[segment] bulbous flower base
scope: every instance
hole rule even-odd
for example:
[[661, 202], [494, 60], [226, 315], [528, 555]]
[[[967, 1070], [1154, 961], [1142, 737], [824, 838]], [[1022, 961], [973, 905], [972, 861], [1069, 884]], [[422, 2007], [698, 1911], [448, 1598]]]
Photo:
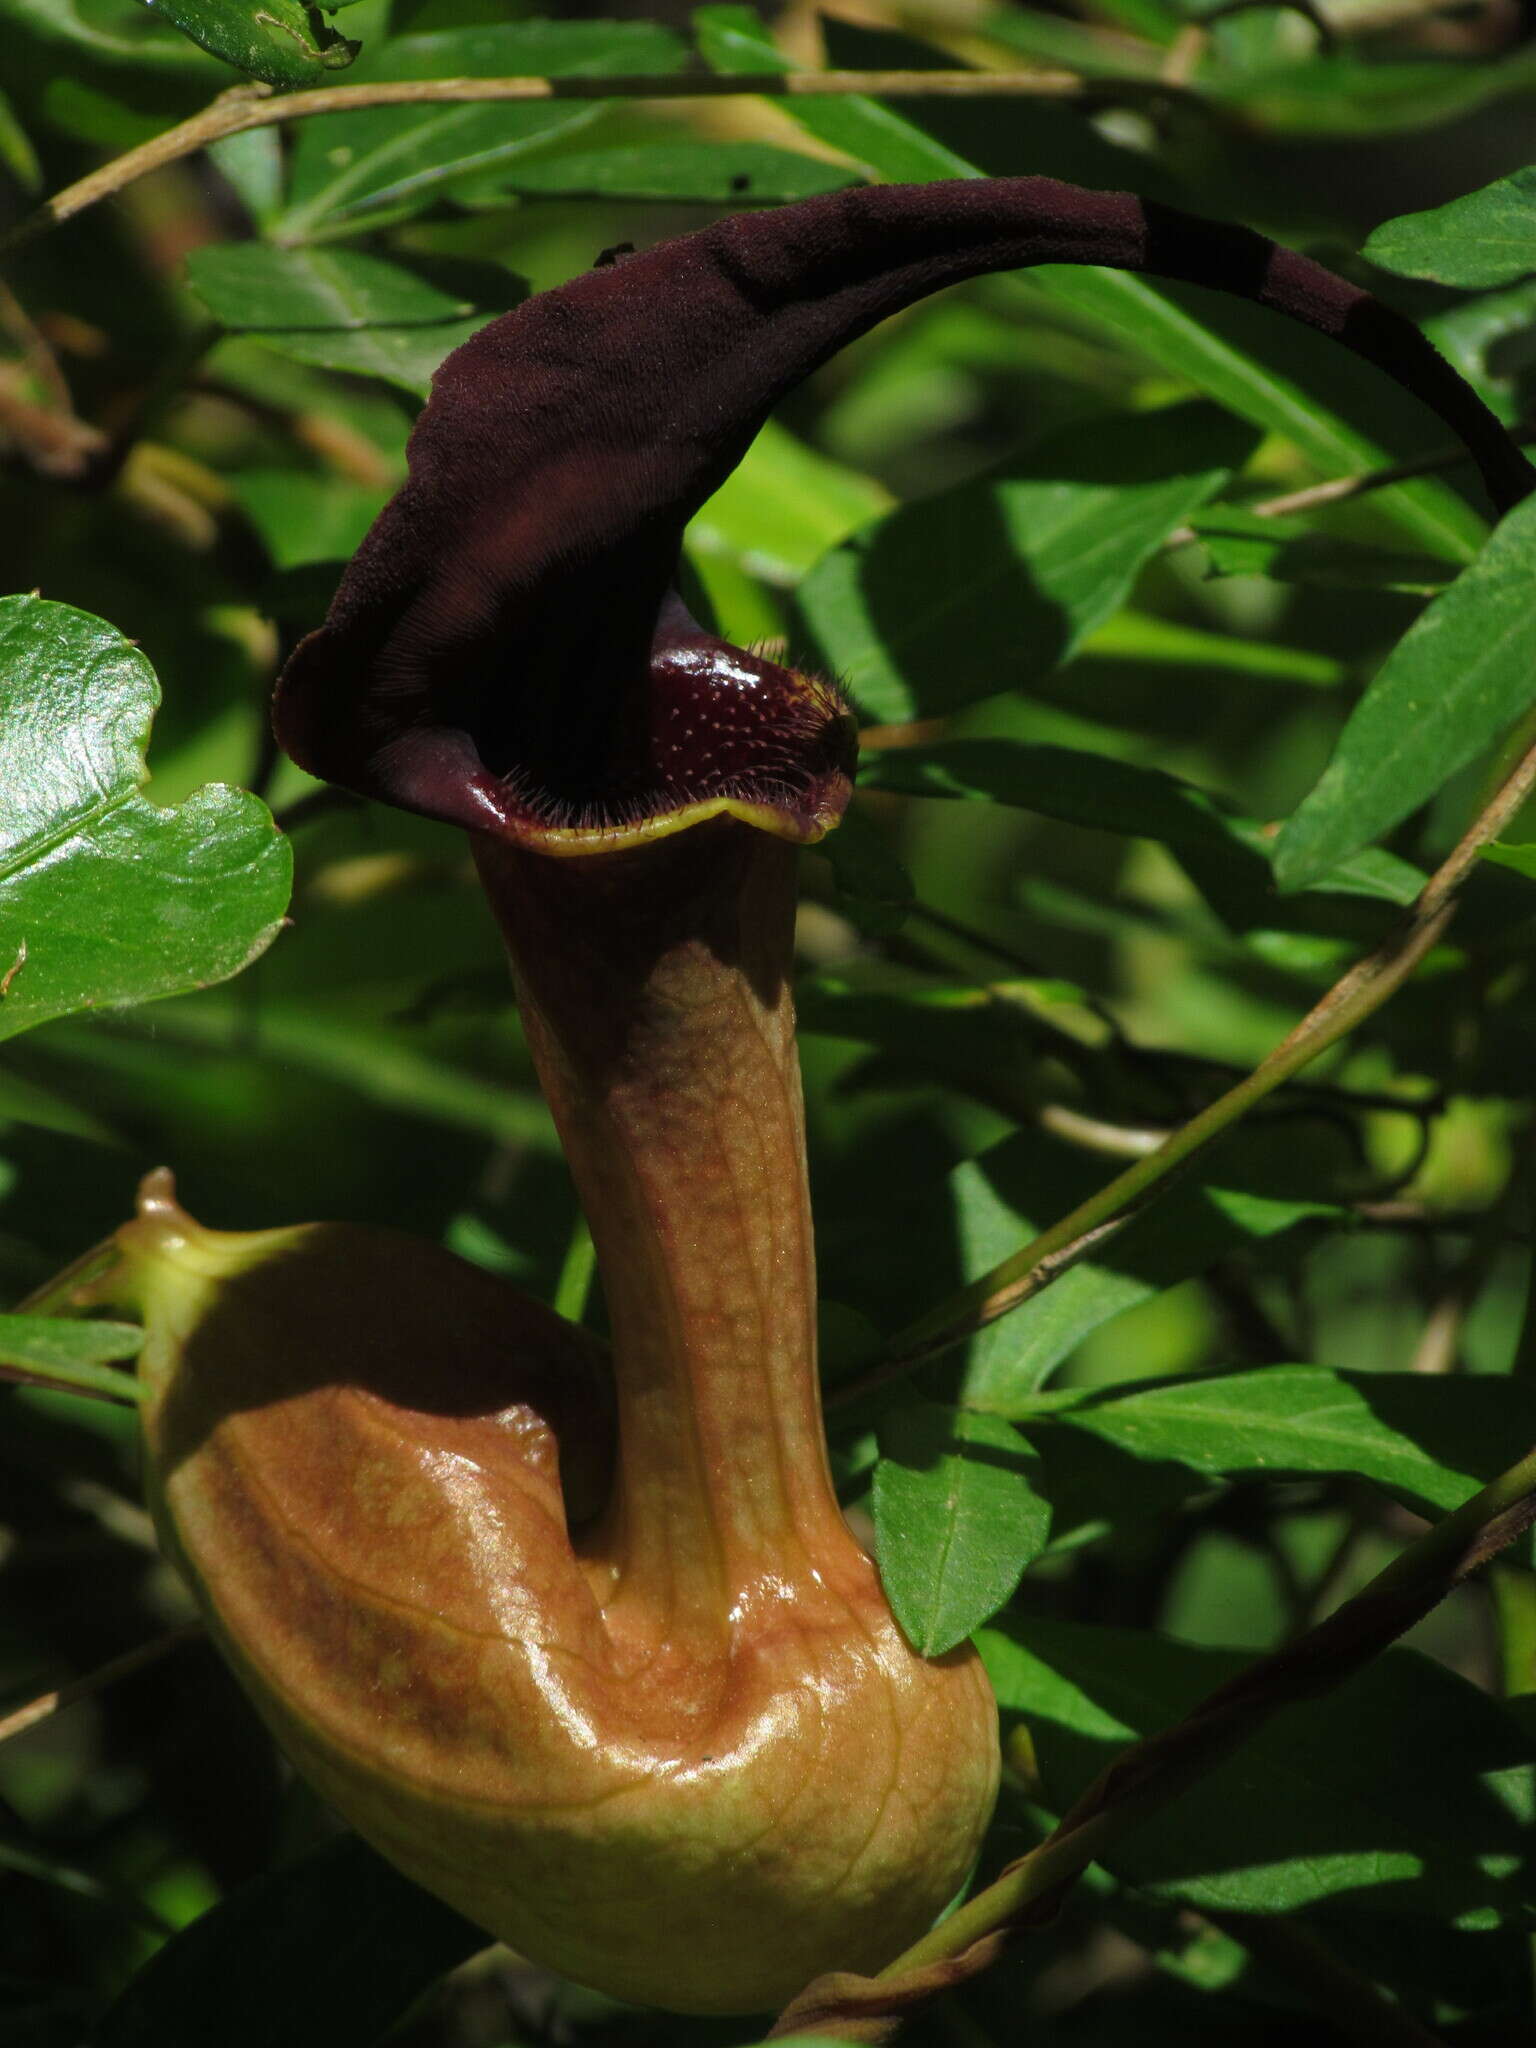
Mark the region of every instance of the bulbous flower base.
[[808, 1547], [794, 1531], [703, 1626], [685, 1555], [638, 1601], [611, 1554], [612, 1409], [601, 1347], [504, 1283], [430, 1246], [381, 1231], [326, 1225], [244, 1236], [203, 1231], [158, 1186], [119, 1237], [119, 1260], [97, 1294], [143, 1315], [147, 1460], [155, 1516], [225, 1651], [282, 1746], [322, 1795], [398, 1867], [532, 1959], [620, 1998], [692, 2012], [750, 2012], [779, 2005], [825, 1970], [875, 1971], [920, 1934], [965, 1878], [994, 1801], [996, 1710], [979, 1664], [968, 1651], [927, 1663], [900, 1636], [868, 1558], [845, 1529]]

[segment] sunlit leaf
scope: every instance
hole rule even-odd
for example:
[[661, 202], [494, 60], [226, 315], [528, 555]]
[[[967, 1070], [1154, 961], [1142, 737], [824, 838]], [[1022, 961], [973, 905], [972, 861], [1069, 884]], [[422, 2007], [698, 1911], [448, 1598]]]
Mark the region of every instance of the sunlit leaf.
[[745, 141], [644, 143], [533, 156], [515, 162], [505, 176], [508, 191], [561, 196], [691, 200], [744, 205], [790, 201], [846, 187], [858, 180], [853, 172], [816, 158], [763, 143]]
[[350, 330], [381, 326], [420, 326], [456, 320], [475, 310], [472, 304], [443, 290], [403, 267], [357, 251], [286, 249], [258, 242], [217, 244], [193, 251], [187, 262], [188, 283], [210, 312], [229, 329]]
[[159, 692], [147, 660], [109, 624], [67, 606], [27, 596], [0, 600], [0, 778], [7, 796], [0, 822], [0, 1039], [76, 1010], [150, 1000], [226, 978], [264, 950], [280, 927], [290, 884], [290, 851], [259, 799], [217, 784], [201, 790], [173, 810], [159, 810], [137, 793], [146, 775], [143, 755]]
[[1536, 843], [1515, 843], [1496, 841], [1483, 849], [1483, 858], [1497, 865], [1505, 867], [1532, 880], [1536, 880]]
[[1531, 1429], [1536, 1406], [1523, 1383], [1498, 1374], [1456, 1378], [1421, 1374], [1335, 1371], [1308, 1366], [1274, 1366], [1252, 1371], [1206, 1376], [1086, 1397], [1081, 1405], [1053, 1416], [1053, 1424], [1090, 1431], [1143, 1460], [1176, 1462], [1213, 1476], [1351, 1473], [1370, 1479], [1419, 1512], [1435, 1514], [1459, 1505], [1509, 1462], [1511, 1445]]
[[1282, 890], [1304, 888], [1385, 833], [1435, 793], [1450, 777], [1495, 743], [1536, 697], [1536, 500], [1534, 495], [1504, 518], [1478, 559], [1424, 612], [1388, 657], [1345, 727], [1321, 779], [1282, 829], [1275, 850], [1275, 874]]
[[919, 1653], [937, 1657], [961, 1642], [1009, 1600], [1024, 1570], [1044, 1549], [1049, 1533], [1051, 1507], [1033, 1488], [1034, 1457], [1026, 1440], [1004, 1419], [928, 1402], [901, 1407], [883, 1421], [880, 1434], [881, 1457], [873, 1481], [873, 1504], [882, 1581], [902, 1629]]
[[310, 86], [351, 63], [359, 46], [327, 26], [319, 6], [303, 4], [303, 0], [143, 0], [150, 7], [205, 50], [269, 85], [286, 88]]
[[[370, 108], [304, 122], [296, 137], [289, 205], [273, 230], [282, 240], [295, 241], [385, 207], [424, 205], [451, 182], [498, 169], [537, 144], [587, 125], [603, 110], [601, 100], [554, 103], [473, 103]], [[358, 75], [373, 79], [405, 80], [473, 77], [654, 74], [676, 70], [686, 61], [686, 48], [670, 31], [649, 22], [532, 20], [393, 38], [375, 55], [370, 51]]]
[[137, 1325], [99, 1320], [82, 1320], [26, 1314], [0, 1314], [0, 1374], [10, 1368], [89, 1393], [103, 1393], [129, 1399], [137, 1397], [137, 1382], [130, 1373], [114, 1369], [113, 1361], [135, 1357], [142, 1343], [143, 1332]]
[[797, 591], [798, 609], [827, 663], [843, 678], [859, 706], [878, 722], [899, 722], [934, 714], [1026, 681], [1071, 659], [1084, 638], [1123, 603], [1139, 570], [1169, 533], [1228, 480], [1253, 447], [1252, 433], [1213, 408], [1196, 404], [1140, 415], [1122, 415], [1050, 437], [999, 474], [900, 508], [825, 556]]
[[[957, 741], [884, 750], [868, 756], [861, 772], [862, 786], [921, 796], [1007, 803], [1078, 825], [1154, 839], [1183, 854], [1223, 854], [1229, 860], [1263, 869], [1271, 860], [1275, 842], [1264, 826], [1235, 814], [1222, 800], [1158, 769], [1073, 749], [1003, 740]], [[1327, 877], [1331, 888], [1396, 904], [1411, 903], [1424, 879], [1411, 865], [1380, 853], [1362, 853]]]
[[1398, 274], [1471, 290], [1511, 284], [1536, 271], [1536, 167], [1529, 167], [1436, 208], [1401, 216], [1379, 226], [1365, 242], [1363, 253], [1374, 262]]

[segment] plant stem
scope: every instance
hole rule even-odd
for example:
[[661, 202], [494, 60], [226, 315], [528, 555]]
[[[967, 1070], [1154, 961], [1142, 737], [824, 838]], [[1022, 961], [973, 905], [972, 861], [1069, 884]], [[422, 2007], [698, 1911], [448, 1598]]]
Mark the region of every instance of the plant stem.
[[1181, 88], [1156, 80], [1115, 79], [1112, 85], [1062, 70], [1028, 69], [992, 71], [956, 70], [926, 71], [880, 70], [734, 74], [690, 73], [603, 77], [588, 76], [473, 78], [391, 81], [314, 88], [273, 96], [264, 85], [242, 85], [223, 94], [201, 112], [119, 156], [54, 195], [0, 237], [0, 254], [10, 253], [142, 177], [226, 137], [255, 128], [289, 121], [385, 106], [625, 98], [658, 101], [739, 96], [768, 97], [894, 97], [1076, 99], [1180, 97]]
[[[1458, 445], [1414, 457], [1373, 471], [1324, 480], [1281, 495], [1245, 505], [1242, 509], [1255, 516], [1280, 518], [1317, 510], [1403, 482], [1455, 469], [1471, 460], [1466, 449]], [[1164, 552], [1200, 542], [1202, 537], [1198, 527], [1186, 524], [1173, 529], [1162, 543]], [[1510, 430], [1514, 439], [1524, 445], [1532, 439], [1529, 423], [1520, 423]]]
[[1455, 911], [1457, 897], [1481, 854], [1536, 787], [1536, 746], [1532, 744], [1484, 806], [1452, 852], [1430, 878], [1396, 930], [1346, 973], [1255, 1069], [1043, 1234], [893, 1337], [886, 1358], [830, 1398], [840, 1406], [934, 1358], [1038, 1294], [1096, 1245], [1122, 1229], [1170, 1178], [1227, 1131], [1255, 1105], [1380, 1008], [1402, 986], [1443, 935]]

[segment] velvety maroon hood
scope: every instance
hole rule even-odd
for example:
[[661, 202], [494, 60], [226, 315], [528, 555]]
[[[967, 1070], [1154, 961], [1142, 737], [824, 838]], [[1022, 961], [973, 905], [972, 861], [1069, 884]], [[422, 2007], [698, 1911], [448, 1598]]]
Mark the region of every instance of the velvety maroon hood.
[[1027, 178], [866, 187], [737, 217], [601, 266], [493, 321], [444, 361], [409, 445], [409, 480], [381, 514], [346, 571], [325, 624], [298, 647], [280, 683], [275, 719], [282, 745], [311, 772], [387, 802], [555, 853], [627, 842], [728, 810], [794, 839], [819, 837], [846, 803], [853, 756], [852, 721], [833, 687], [718, 641], [690, 619], [673, 588], [684, 526], [739, 461], [774, 405], [811, 370], [888, 315], [960, 279], [1044, 263], [1095, 264], [1205, 285], [1260, 303], [1334, 337], [1420, 397], [1466, 442], [1499, 511], [1526, 495], [1536, 475], [1495, 418], [1408, 320], [1322, 267], [1247, 230], [1197, 219], [1134, 197]]

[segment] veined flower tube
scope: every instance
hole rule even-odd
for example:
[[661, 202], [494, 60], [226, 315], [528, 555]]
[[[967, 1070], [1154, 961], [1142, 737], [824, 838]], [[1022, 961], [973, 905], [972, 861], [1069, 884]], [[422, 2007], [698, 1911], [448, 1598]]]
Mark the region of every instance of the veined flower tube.
[[278, 735], [302, 764], [348, 787], [464, 827], [509, 952], [526, 1033], [592, 1228], [612, 1322], [612, 1358], [536, 1304], [426, 1245], [329, 1224], [244, 1238], [203, 1232], [152, 1186], [108, 1287], [145, 1316], [146, 1428], [156, 1514], [229, 1656], [291, 1757], [338, 1809], [406, 1871], [535, 1959], [624, 1997], [706, 2012], [768, 2007], [828, 1969], [876, 1970], [916, 1936], [965, 1878], [997, 1783], [995, 1711], [972, 1653], [922, 1660], [906, 1644], [833, 1495], [818, 1409], [812, 1243], [790, 991], [795, 848], [835, 827], [851, 788], [853, 723], [831, 686], [726, 644], [691, 620], [673, 589], [683, 528], [793, 383], [884, 315], [959, 278], [1046, 261], [1106, 263], [1224, 287], [1325, 329], [1415, 389], [1467, 440], [1500, 507], [1528, 489], [1532, 474], [1501, 428], [1408, 323], [1327, 272], [1246, 232], [1033, 178], [863, 190], [740, 218], [593, 272], [489, 325], [444, 364], [410, 445], [410, 477], [350, 564], [326, 623], [298, 648], [278, 692]]

